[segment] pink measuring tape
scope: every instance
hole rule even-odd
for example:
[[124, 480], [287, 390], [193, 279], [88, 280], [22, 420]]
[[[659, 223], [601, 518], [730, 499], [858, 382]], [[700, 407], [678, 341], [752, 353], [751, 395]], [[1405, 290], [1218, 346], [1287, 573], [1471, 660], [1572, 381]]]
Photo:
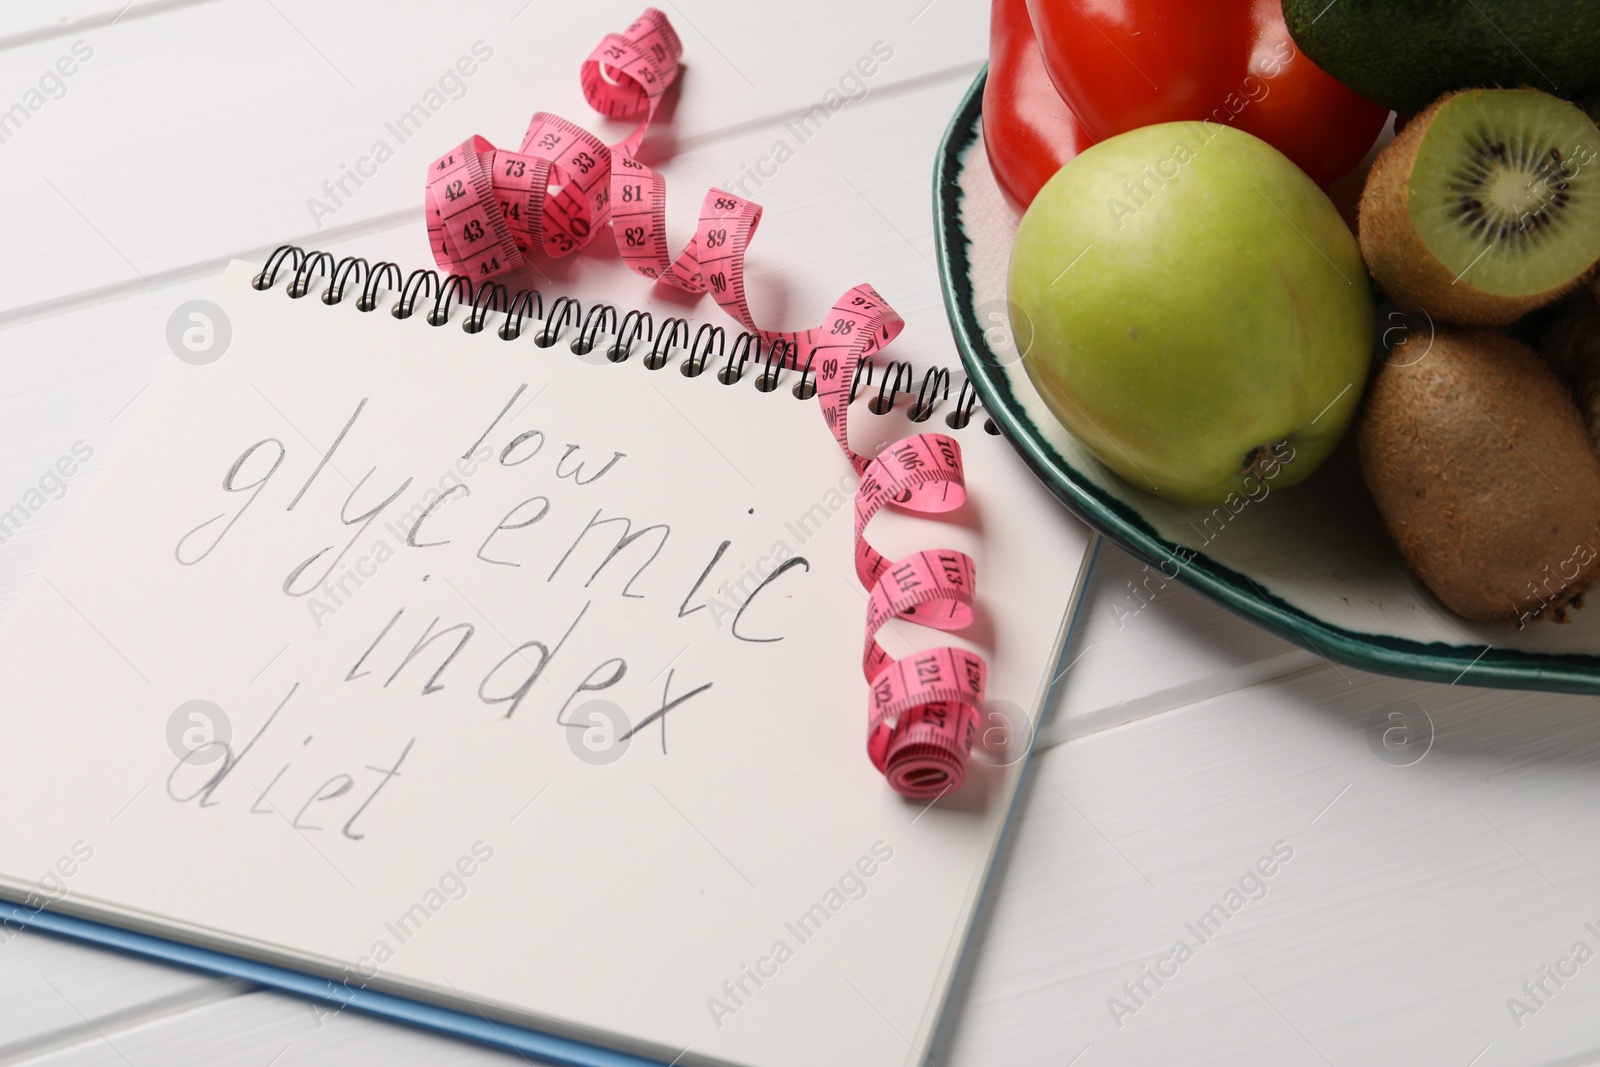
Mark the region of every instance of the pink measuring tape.
[[532, 254], [560, 257], [576, 253], [607, 226], [627, 267], [646, 278], [696, 294], [708, 292], [722, 309], [767, 344], [784, 346], [779, 366], [814, 368], [818, 400], [835, 440], [862, 478], [855, 502], [855, 574], [870, 594], [862, 666], [870, 688], [867, 750], [872, 762], [901, 794], [932, 799], [963, 784], [985, 690], [986, 661], [977, 654], [955, 647], [934, 648], [895, 660], [876, 641], [880, 629], [897, 618], [952, 632], [972, 622], [976, 568], [968, 555], [948, 549], [927, 549], [891, 563], [863, 538], [867, 523], [885, 506], [928, 515], [952, 511], [967, 499], [959, 444], [946, 434], [922, 433], [900, 440], [870, 460], [850, 449], [847, 432], [850, 385], [861, 362], [893, 341], [905, 323], [870, 285], [857, 285], [836, 301], [821, 326], [797, 332], [759, 329], [748, 307], [743, 279], [745, 254], [762, 215], [759, 204], [714, 187], [703, 198], [695, 236], [674, 259], [669, 256], [665, 222], [665, 179], [634, 158], [664, 93], [676, 78], [683, 45], [664, 14], [650, 7], [621, 34], [607, 34], [582, 65], [581, 84], [590, 107], [611, 118], [641, 118], [631, 135], [611, 147], [564, 118], [541, 112], [533, 116], [518, 152], [503, 151], [476, 135], [430, 164], [426, 206], [430, 246], [440, 269], [478, 282], [520, 268]]

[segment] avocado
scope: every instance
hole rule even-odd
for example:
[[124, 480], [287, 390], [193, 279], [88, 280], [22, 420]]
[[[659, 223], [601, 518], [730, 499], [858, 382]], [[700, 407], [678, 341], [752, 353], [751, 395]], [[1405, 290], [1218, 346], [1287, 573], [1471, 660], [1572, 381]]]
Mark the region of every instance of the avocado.
[[1297, 46], [1322, 70], [1359, 93], [1404, 115], [1415, 114], [1447, 91], [1471, 87], [1533, 87], [1569, 99], [1600, 83], [1600, 2], [1593, 0], [1308, 0], [1283, 0], [1284, 19]]
[[1600, 86], [1577, 97], [1574, 102], [1585, 111], [1596, 124], [1600, 126]]

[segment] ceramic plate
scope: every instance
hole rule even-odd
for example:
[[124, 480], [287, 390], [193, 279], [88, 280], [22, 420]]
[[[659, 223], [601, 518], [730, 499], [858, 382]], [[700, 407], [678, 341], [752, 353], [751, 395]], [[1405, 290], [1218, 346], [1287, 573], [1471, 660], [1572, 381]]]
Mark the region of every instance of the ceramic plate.
[[936, 227], [946, 307], [963, 362], [995, 424], [1049, 488], [1076, 514], [1149, 564], [1148, 590], [1174, 577], [1305, 648], [1360, 668], [1402, 676], [1494, 687], [1600, 693], [1600, 605], [1574, 611], [1568, 624], [1538, 618], [1520, 631], [1512, 624], [1479, 624], [1458, 618], [1441, 607], [1403, 565], [1364, 486], [1348, 439], [1322, 469], [1301, 485], [1246, 502], [1237, 512], [1177, 505], [1140, 491], [1102, 466], [1051, 415], [1017, 359], [1006, 316], [1006, 267], [1017, 218], [1002, 199], [988, 166], [980, 124], [984, 74], [978, 75], [941, 142], [935, 178]]

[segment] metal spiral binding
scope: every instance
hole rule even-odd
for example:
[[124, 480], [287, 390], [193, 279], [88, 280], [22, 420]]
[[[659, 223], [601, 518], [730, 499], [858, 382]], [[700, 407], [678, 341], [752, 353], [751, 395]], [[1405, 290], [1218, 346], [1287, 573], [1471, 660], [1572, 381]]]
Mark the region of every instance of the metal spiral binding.
[[[602, 331], [615, 335], [617, 328], [617, 315], [614, 307], [610, 305], [598, 304], [591, 306], [589, 313], [584, 317], [579, 333], [570, 346], [574, 354], [585, 355], [593, 351], [596, 341]], [[609, 330], [605, 327], [608, 320], [610, 324]]]
[[480, 286], [477, 296], [472, 301], [471, 312], [463, 326], [464, 332], [476, 334], [482, 331], [484, 319], [489, 311], [507, 312], [507, 291], [503, 285], [492, 283], [486, 283]]
[[[725, 327], [705, 322], [693, 330], [689, 320], [668, 316], [657, 329], [651, 313], [633, 309], [621, 314], [610, 304], [592, 304], [586, 314], [577, 299], [558, 296], [546, 317], [541, 291], [527, 287], [510, 296], [504, 285], [485, 281], [477, 289], [466, 275], [440, 276], [436, 270], [418, 269], [407, 275], [397, 263], [347, 256], [337, 259], [330, 253], [283, 244], [272, 252], [251, 284], [259, 291], [274, 288], [281, 272], [291, 272], [287, 293], [293, 300], [307, 296], [317, 275], [329, 282], [319, 297], [324, 304], [339, 305], [350, 289], [357, 288], [356, 310], [369, 313], [378, 308], [380, 288], [400, 294], [389, 310], [395, 318], [408, 319], [432, 298], [423, 320], [433, 328], [447, 325], [455, 302], [469, 309], [461, 328], [472, 335], [483, 331], [490, 312], [504, 316], [495, 332], [502, 341], [517, 341], [529, 316], [539, 326], [531, 339], [537, 348], [551, 348], [571, 324], [575, 332], [568, 346], [575, 355], [589, 356], [606, 336], [612, 339], [602, 354], [609, 362], [626, 362], [641, 341], [650, 343], [642, 361], [648, 370], [661, 370], [670, 360], [673, 349], [688, 349], [679, 373], [691, 378], [700, 376], [714, 359], [723, 364], [713, 377], [725, 386], [741, 382], [747, 364], [760, 365], [752, 383], [759, 392], [775, 392], [787, 371], [798, 371], [799, 377], [789, 392], [797, 399], [812, 400], [816, 391], [812, 370], [815, 349], [801, 362], [796, 343], [775, 338], [764, 353], [761, 335], [741, 330], [729, 345]], [[877, 416], [891, 412], [900, 393], [910, 395], [916, 372], [907, 361], [891, 360], [883, 368], [876, 395], [866, 405]], [[949, 400], [950, 372], [941, 366], [927, 369], [907, 414], [912, 422], [928, 422], [940, 402]], [[978, 396], [970, 377], [964, 377], [953, 409], [945, 415], [945, 426], [959, 431], [971, 423]], [[853, 404], [861, 387], [871, 388], [877, 366], [869, 355], [859, 363], [848, 394]], [[985, 431], [999, 433], [992, 419], [985, 419]]]
[[540, 348], [550, 348], [555, 342], [555, 338], [565, 327], [569, 319], [576, 325], [583, 315], [580, 302], [573, 298], [562, 296], [556, 299], [549, 316], [545, 319], [543, 328], [533, 339], [533, 343]]
[[886, 414], [893, 410], [894, 398], [902, 389], [909, 391], [914, 375], [914, 371], [908, 362], [893, 360], [886, 364], [879, 388], [878, 395], [868, 402], [868, 410], [875, 414]]
[[[658, 370], [665, 366], [670, 349], [676, 344], [687, 344], [689, 337], [689, 324], [687, 320], [676, 317], [669, 317], [663, 321], [660, 333], [652, 342], [650, 352], [645, 358], [644, 365], [651, 370]], [[678, 340], [681, 333], [682, 341]]]

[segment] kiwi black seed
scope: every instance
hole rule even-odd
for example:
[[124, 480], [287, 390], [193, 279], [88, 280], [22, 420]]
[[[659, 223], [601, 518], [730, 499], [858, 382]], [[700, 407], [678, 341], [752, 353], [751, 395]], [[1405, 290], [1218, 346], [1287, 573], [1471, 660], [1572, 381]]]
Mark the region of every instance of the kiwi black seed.
[[1551, 301], [1577, 284], [1600, 259], [1600, 129], [1575, 105], [1535, 90], [1468, 90], [1447, 95], [1414, 118], [1376, 160], [1360, 201], [1358, 234], [1367, 265], [1390, 297], [1426, 309], [1436, 320], [1471, 325], [1503, 325]]
[[1468, 619], [1526, 621], [1541, 617], [1563, 619], [1600, 575], [1600, 463], [1566, 387], [1531, 348], [1497, 331], [1448, 328], [1408, 337], [1374, 377], [1358, 425], [1358, 452], [1363, 473], [1385, 523], [1407, 564], [1445, 607]]

